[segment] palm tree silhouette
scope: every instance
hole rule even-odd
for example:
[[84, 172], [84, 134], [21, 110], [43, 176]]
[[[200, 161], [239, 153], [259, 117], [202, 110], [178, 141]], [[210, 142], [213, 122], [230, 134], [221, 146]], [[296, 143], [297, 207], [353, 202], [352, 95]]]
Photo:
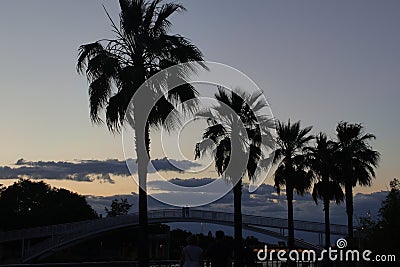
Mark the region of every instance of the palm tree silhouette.
[[215, 167], [219, 175], [223, 175], [227, 179], [234, 185], [233, 189], [234, 199], [234, 233], [235, 243], [234, 248], [235, 262], [235, 266], [243, 266], [242, 214], [241, 208], [242, 194], [242, 180], [246, 172], [250, 181], [254, 179], [260, 174], [259, 170], [261, 161], [265, 160], [263, 157], [263, 148], [272, 148], [272, 139], [271, 130], [274, 126], [274, 122], [269, 118], [262, 114], [262, 110], [268, 106], [261, 93], [251, 95], [237, 89], [229, 94], [220, 86], [214, 97], [220, 102], [206, 111], [198, 114], [201, 117], [207, 118], [208, 126], [203, 134], [203, 140], [196, 144], [195, 153], [196, 159], [210, 152], [214, 156]]
[[372, 177], [375, 177], [375, 172], [374, 170], [378, 165], [380, 158], [380, 153], [372, 149], [368, 142], [371, 140], [377, 138], [372, 134], [364, 133], [364, 127], [360, 124], [354, 124], [346, 122], [339, 122], [336, 128], [336, 134], [338, 146], [337, 159], [341, 173], [340, 182], [345, 187], [345, 193], [346, 209], [348, 220], [348, 236], [351, 242], [353, 238], [353, 188], [358, 184], [362, 186], [371, 186], [372, 181]]
[[327, 136], [323, 133], [319, 133], [316, 137], [316, 142], [315, 147], [310, 147], [308, 155], [309, 165], [313, 174], [318, 180], [313, 186], [312, 196], [317, 205], [320, 198], [323, 202], [325, 217], [325, 246], [328, 250], [330, 246], [330, 219], [329, 215], [330, 201], [333, 200], [338, 204], [344, 200], [344, 194], [338, 182], [337, 175], [337, 168], [335, 158], [337, 150], [337, 143], [327, 139]]
[[274, 175], [275, 187], [279, 195], [282, 187], [286, 187], [286, 193], [288, 209], [288, 243], [289, 249], [294, 249], [294, 230], [293, 207], [293, 200], [294, 192], [301, 195], [305, 194], [310, 189], [312, 182], [312, 173], [307, 170], [307, 166], [306, 153], [309, 141], [311, 141], [314, 137], [308, 133], [312, 130], [312, 127], [301, 129], [299, 121], [292, 124], [289, 119], [287, 124], [278, 121], [277, 130], [277, 136], [276, 140], [277, 148], [275, 152], [274, 163], [278, 165]]
[[[100, 117], [104, 110], [107, 125], [110, 131], [119, 132], [125, 120], [126, 110], [133, 96], [138, 89], [148, 78], [162, 70], [179, 63], [204, 60], [201, 51], [187, 39], [179, 35], [167, 34], [172, 25], [169, 19], [172, 14], [186, 9], [181, 5], [172, 3], [161, 4], [161, 0], [149, 2], [141, 0], [119, 0], [120, 8], [121, 8], [119, 25], [114, 23], [107, 11], [106, 13], [112, 24], [112, 29], [115, 34], [115, 39], [102, 39], [92, 43], [80, 45], [77, 66], [78, 73], [85, 74], [89, 84], [90, 115], [92, 122], [100, 124], [104, 121]], [[141, 229], [139, 252], [140, 266], [148, 266], [147, 208], [147, 195], [145, 189], [145, 183], [147, 175], [147, 166], [150, 160], [150, 129], [164, 124], [169, 113], [180, 103], [197, 97], [197, 92], [190, 84], [186, 83], [167, 92], [161, 85], [168, 81], [164, 80], [149, 87], [146, 102], [152, 102], [148, 100], [156, 95], [164, 94], [153, 106], [147, 121], [135, 120], [135, 146], [137, 154], [138, 174], [141, 185], [139, 189], [139, 222]], [[175, 79], [184, 79], [188, 73], [187, 68], [176, 74]], [[134, 110], [134, 116], [141, 112]], [[192, 70], [198, 66], [194, 62]], [[203, 63], [199, 63], [202, 67], [207, 68]], [[136, 129], [146, 129], [141, 131]]]

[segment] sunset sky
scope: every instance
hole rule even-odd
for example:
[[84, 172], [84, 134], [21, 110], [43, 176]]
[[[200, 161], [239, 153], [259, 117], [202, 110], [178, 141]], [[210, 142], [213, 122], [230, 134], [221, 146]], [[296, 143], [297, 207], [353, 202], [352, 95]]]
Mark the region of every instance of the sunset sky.
[[[281, 120], [301, 120], [303, 126], [314, 125], [313, 134], [323, 131], [333, 138], [336, 124], [341, 120], [364, 123], [366, 131], [376, 134], [377, 138], [371, 145], [382, 154], [381, 164], [377, 171], [377, 178], [371, 188], [357, 188], [355, 192], [369, 192], [386, 190], [389, 180], [400, 175], [400, 116], [400, 33], [400, 1], [394, 0], [280, 1], [240, 1], [236, 0], [212, 1], [191, 1], [181, 1], [188, 11], [172, 18], [174, 32], [187, 37], [200, 48], [207, 60], [227, 64], [247, 74], [264, 92], [270, 104], [275, 117]], [[86, 77], [76, 74], [76, 62], [79, 45], [103, 38], [113, 38], [111, 28], [102, 6], [106, 7], [113, 18], [118, 19], [119, 7], [117, 1], [99, 1], [7, 0], [0, 2], [0, 91], [0, 125], [0, 165], [15, 168], [17, 160], [22, 158], [29, 162], [46, 161], [72, 161], [79, 165], [84, 160], [103, 161], [109, 159], [124, 160], [121, 135], [110, 134], [105, 126], [98, 127], [90, 122]], [[84, 194], [101, 195], [124, 194], [137, 190], [132, 179], [110, 172], [115, 181], [112, 185], [105, 179], [92, 182], [64, 181], [57, 175], [50, 180], [52, 185], [62, 186]], [[193, 139], [185, 141], [185, 154], [189, 153], [201, 135], [189, 127], [186, 131]], [[186, 178], [193, 177], [166, 169], [169, 178]], [[153, 158], [160, 158], [164, 156], [161, 150], [154, 146], [152, 153]], [[4, 176], [0, 180], [0, 184], [8, 184], [14, 180]], [[211, 170], [207, 177], [213, 177]], [[266, 183], [273, 183], [270, 177]]]

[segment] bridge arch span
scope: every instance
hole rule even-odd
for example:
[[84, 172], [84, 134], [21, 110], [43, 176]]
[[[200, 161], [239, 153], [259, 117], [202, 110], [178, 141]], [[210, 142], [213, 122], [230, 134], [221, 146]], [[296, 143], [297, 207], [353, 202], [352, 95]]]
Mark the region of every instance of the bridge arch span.
[[[24, 262], [29, 262], [33, 260], [43, 258], [68, 247], [110, 231], [127, 227], [138, 225], [138, 214], [131, 214], [110, 218], [106, 218], [52, 226], [43, 227], [0, 233], [0, 243], [9, 240], [20, 240], [23, 235], [25, 239], [43, 237], [48, 237], [45, 240], [32, 246], [25, 254], [22, 260]], [[148, 217], [149, 223], [195, 222], [201, 222], [205, 223], [229, 226], [233, 226], [233, 213], [220, 212], [203, 210], [195, 210], [167, 209], [163, 210], [148, 211]], [[286, 241], [287, 237], [277, 232], [265, 228], [287, 229], [287, 219], [248, 215], [243, 215], [243, 229], [263, 234]], [[302, 231], [320, 233], [324, 232], [324, 223], [301, 221], [294, 221], [295, 230]], [[348, 228], [344, 225], [331, 225], [332, 234], [346, 235]], [[320, 249], [320, 247], [300, 240], [296, 240], [297, 244], [307, 248]]]

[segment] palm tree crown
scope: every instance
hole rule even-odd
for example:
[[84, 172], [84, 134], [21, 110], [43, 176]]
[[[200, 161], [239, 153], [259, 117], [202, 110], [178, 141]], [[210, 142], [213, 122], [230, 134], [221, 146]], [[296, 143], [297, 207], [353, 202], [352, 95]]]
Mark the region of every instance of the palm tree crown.
[[[241, 179], [245, 173], [227, 172], [228, 166], [231, 161], [238, 160], [243, 161], [243, 156], [248, 158], [245, 169], [250, 180], [254, 179], [258, 174], [257, 170], [259, 162], [263, 157], [263, 148], [272, 148], [272, 138], [271, 130], [275, 127], [273, 121], [262, 113], [262, 109], [268, 106], [261, 94], [256, 94], [250, 95], [237, 89], [229, 94], [220, 86], [215, 97], [220, 103], [207, 111], [198, 113], [198, 116], [206, 118], [209, 125], [203, 135], [203, 141], [196, 144], [195, 157], [197, 158], [209, 152], [213, 154], [215, 161], [215, 166], [219, 175], [223, 174], [230, 179]], [[231, 158], [233, 155], [232, 150], [236, 150], [237, 156]], [[212, 143], [207, 140], [211, 139]]]
[[275, 152], [274, 163], [278, 163], [278, 166], [274, 176], [276, 189], [279, 193], [281, 188], [289, 185], [299, 194], [304, 194], [311, 187], [311, 182], [308, 178], [308, 174], [305, 168], [307, 165], [305, 154], [308, 148], [309, 142], [315, 138], [311, 135], [308, 135], [312, 128], [312, 127], [301, 129], [299, 121], [292, 124], [289, 119], [287, 124], [278, 121], [277, 130], [277, 140], [276, 138], [277, 148]]
[[340, 187], [338, 181], [338, 170], [336, 162], [337, 146], [335, 142], [328, 140], [326, 134], [321, 133], [316, 136], [316, 143], [315, 147], [311, 147], [308, 155], [309, 165], [314, 175], [318, 180], [314, 187], [312, 195], [316, 203], [318, 202], [318, 199], [325, 200], [323, 199], [334, 200], [338, 204], [343, 200], [344, 196], [343, 192]]
[[372, 182], [372, 178], [376, 176], [374, 170], [378, 165], [380, 158], [380, 154], [371, 147], [368, 142], [376, 138], [375, 135], [363, 132], [365, 128], [360, 124], [353, 124], [346, 122], [340, 122], [337, 126], [336, 130], [337, 134], [337, 140], [339, 148], [338, 157], [342, 171], [345, 176], [342, 180], [343, 183], [350, 183], [353, 187], [357, 185], [357, 183], [362, 186], [370, 186]]
[[[142, 0], [120, 0], [121, 11], [120, 16], [120, 21], [118, 26], [110, 19], [115, 37], [114, 39], [104, 39], [80, 46], [77, 67], [78, 73], [85, 73], [89, 83], [90, 109], [91, 120], [96, 123], [101, 123], [100, 112], [105, 108], [106, 122], [110, 130], [119, 130], [120, 126], [124, 121], [126, 109], [134, 93], [144, 81], [159, 71], [180, 63], [195, 61], [202, 62], [203, 56], [199, 49], [187, 39], [179, 35], [171, 35], [167, 32], [172, 26], [169, 19], [172, 14], [186, 9], [181, 5], [172, 3], [160, 4], [161, 0], [157, 0], [150, 3]], [[174, 108], [177, 100], [183, 102], [196, 97], [197, 91], [189, 84], [185, 84], [171, 90], [157, 102], [150, 115], [148, 122], [152, 125], [160, 125]], [[167, 78], [151, 88], [153, 90], [161, 90], [163, 84], [168, 83]], [[181, 76], [176, 78], [184, 79], [186, 71], [182, 70]]]

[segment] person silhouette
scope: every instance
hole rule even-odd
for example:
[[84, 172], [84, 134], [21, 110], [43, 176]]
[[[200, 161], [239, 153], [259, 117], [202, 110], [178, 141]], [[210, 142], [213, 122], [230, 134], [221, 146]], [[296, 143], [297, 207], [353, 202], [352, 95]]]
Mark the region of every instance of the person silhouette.
[[216, 235], [215, 242], [210, 245], [207, 250], [206, 256], [209, 258], [212, 267], [226, 267], [230, 266], [231, 250], [225, 243], [224, 240], [224, 232], [220, 230], [218, 230], [217, 232], [216, 230]]
[[187, 246], [184, 247], [182, 251], [181, 259], [180, 263], [180, 267], [203, 267], [203, 250], [199, 247], [197, 245], [197, 239], [195, 235], [190, 235], [187, 239]]

